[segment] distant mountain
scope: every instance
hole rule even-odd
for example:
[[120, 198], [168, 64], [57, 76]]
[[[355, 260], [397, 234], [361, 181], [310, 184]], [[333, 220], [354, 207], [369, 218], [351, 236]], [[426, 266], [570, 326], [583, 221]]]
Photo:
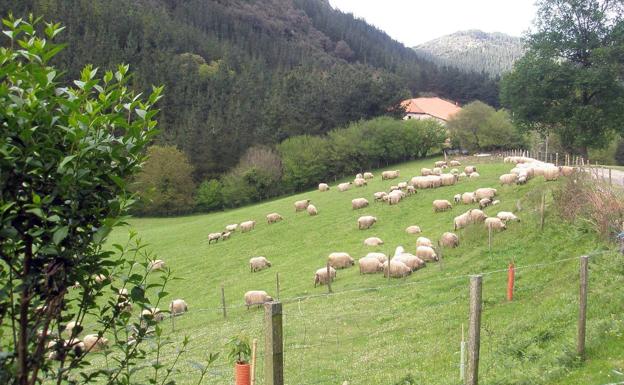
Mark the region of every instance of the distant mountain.
[[478, 30], [467, 30], [458, 32], [435, 39], [412, 48], [422, 57], [443, 65], [449, 65], [465, 71], [483, 71], [493, 76], [499, 75], [510, 70], [514, 62], [525, 53], [521, 39], [501, 33], [488, 33]]

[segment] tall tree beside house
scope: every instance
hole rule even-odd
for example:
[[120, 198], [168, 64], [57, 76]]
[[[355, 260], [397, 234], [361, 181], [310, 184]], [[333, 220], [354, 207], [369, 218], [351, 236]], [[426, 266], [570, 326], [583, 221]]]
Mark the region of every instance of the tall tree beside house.
[[536, 26], [537, 32], [529, 36], [528, 52], [514, 67], [513, 71], [503, 78], [501, 86], [501, 101], [513, 111], [514, 120], [526, 128], [547, 133], [556, 133], [567, 150], [577, 152], [586, 156], [589, 147], [604, 147], [614, 131], [622, 132], [624, 128], [621, 123], [624, 116], [624, 24], [623, 20], [624, 6], [621, 1], [597, 0], [542, 0], [537, 3], [539, 8]]

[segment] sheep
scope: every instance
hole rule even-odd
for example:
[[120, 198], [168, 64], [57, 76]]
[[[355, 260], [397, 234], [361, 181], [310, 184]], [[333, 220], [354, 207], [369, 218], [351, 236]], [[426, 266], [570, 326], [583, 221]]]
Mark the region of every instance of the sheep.
[[355, 210], [363, 208], [368, 206], [369, 204], [368, 200], [364, 198], [356, 198], [351, 201], [352, 203], [352, 209]]
[[310, 203], [306, 209], [307, 213], [311, 216], [314, 216], [318, 214], [318, 210], [315, 205], [311, 204]]
[[441, 168], [442, 166], [446, 166], [447, 164], [447, 162], [445, 161], [437, 161], [434, 163], [435, 167], [439, 167]]
[[315, 288], [318, 284], [322, 285], [323, 284], [327, 284], [329, 280], [334, 281], [336, 278], [336, 270], [332, 267], [330, 265], [329, 270], [329, 278], [327, 272], [327, 267], [324, 267], [319, 269], [315, 272], [314, 281], [314, 286]]
[[355, 179], [363, 179], [363, 177], [362, 173], [358, 173], [357, 175], [356, 173]]
[[375, 258], [369, 258], [365, 257], [358, 260], [359, 270], [360, 274], [366, 274], [375, 273], [383, 271], [383, 262], [381, 262]]
[[467, 177], [467, 174], [465, 172], [461, 172], [458, 176], [460, 178]]
[[238, 224], [230, 224], [225, 227], [225, 230], [229, 232], [235, 232], [237, 230], [238, 226]]
[[367, 246], [377, 246], [382, 245], [385, 243], [380, 238], [376, 237], [370, 237], [364, 240], [364, 244]]
[[461, 195], [461, 197], [462, 203], [465, 204], [475, 203], [477, 200], [476, 194], [473, 192], [466, 192]]
[[[267, 223], [270, 224], [275, 223], [279, 221], [283, 220], [283, 218], [280, 214], [276, 213], [271, 213], [267, 215], [266, 214]], [[306, 207], [307, 209], [307, 206]]]
[[575, 169], [573, 167], [567, 166], [561, 166], [560, 168], [559, 166], [560, 172], [560, 174], [563, 176], [570, 176], [574, 173]]
[[492, 199], [490, 198], [484, 198], [479, 201], [479, 205], [480, 209], [483, 209], [492, 204]]
[[434, 212], [445, 211], [451, 209], [452, 209], [452, 207], [451, 203], [447, 200], [434, 200], [433, 203], [433, 208]]
[[391, 205], [395, 205], [399, 203], [403, 197], [404, 194], [399, 190], [393, 190], [388, 196], [388, 203]]
[[515, 215], [511, 212], [508, 212], [502, 211], [498, 213], [497, 213], [496, 217], [500, 219], [505, 222], [510, 221], [520, 221], [520, 219]]
[[428, 177], [430, 183], [432, 188], [437, 188], [441, 186], [442, 184], [442, 178], [438, 175], [433, 175]]
[[459, 240], [457, 235], [453, 233], [449, 232], [445, 232], [441, 237], [438, 243], [441, 246], [453, 248], [459, 246]]
[[364, 257], [367, 258], [373, 258], [378, 260], [382, 263], [387, 261], [388, 259], [386, 255], [382, 253], [378, 252], [370, 252]]
[[456, 176], [457, 176], [458, 179], [460, 175], [460, 174], [459, 170], [455, 168], [454, 168], [450, 170], [450, 173]]
[[454, 195], [454, 201], [455, 203], [459, 203], [462, 199], [462, 195], [458, 193], [459, 194]]
[[476, 167], [474, 166], [466, 166], [464, 169], [465, 174], [468, 175], [469, 175], [477, 171]]
[[222, 236], [222, 232], [219, 232], [215, 233], [210, 233], [208, 236], [208, 244], [212, 243], [214, 241], [215, 243], [219, 241], [217, 240], [220, 240]]
[[491, 202], [493, 203], [492, 204], [493, 206], [496, 205], [500, 204], [500, 200], [495, 200]]
[[515, 173], [512, 173], [508, 174], [504, 174], [499, 177], [499, 182], [500, 180], [501, 185], [511, 185], [516, 183], [518, 179], [518, 175], [515, 174]]
[[392, 185], [391, 187], [390, 185], [389, 191], [391, 192], [395, 191], [400, 190], [400, 189], [398, 185]]
[[224, 241], [229, 239], [232, 233], [228, 231], [227, 232], [223, 232], [221, 238]]
[[416, 191], [414, 186], [408, 186], [407, 185], [406, 190], [407, 195], [411, 195], [416, 194]]
[[328, 262], [330, 266], [336, 269], [340, 269], [349, 267], [354, 265], [355, 261], [348, 253], [344, 252], [332, 252], [328, 257]]
[[82, 328], [82, 327], [80, 323], [81, 322], [71, 321], [66, 324], [66, 325], [63, 331], [67, 333], [67, 334], [71, 336], [74, 335], [74, 329], [76, 329], [75, 336], [79, 335]]
[[319, 191], [322, 192], [329, 191], [330, 189], [329, 185], [325, 183], [319, 183], [318, 188]]
[[438, 167], [436, 167], [432, 169], [432, 174], [435, 175], [440, 176], [442, 172], [442, 169]]
[[362, 230], [371, 228], [377, 221], [377, 218], [373, 216], [363, 216], [358, 218], [357, 223], [358, 221], [358, 229]]
[[549, 167], [544, 169], [544, 171], [543, 175], [545, 180], [548, 181], [556, 181], [559, 176], [559, 169], [555, 167]]
[[386, 262], [383, 264], [384, 276], [389, 276], [393, 278], [402, 278], [407, 276], [412, 273], [412, 269], [403, 263], [403, 262], [391, 260], [390, 263]]
[[374, 177], [374, 175], [370, 172], [365, 172], [363, 175], [364, 179], [373, 179]]
[[420, 227], [416, 225], [411, 225], [413, 226], [410, 226], [405, 229], [406, 233], [411, 234], [417, 234], [421, 233], [421, 231]]
[[306, 209], [310, 203], [310, 200], [308, 199], [304, 200], [301, 200], [294, 202], [295, 212], [298, 212], [306, 210]]
[[469, 174], [469, 178], [476, 178], [480, 177], [480, 174], [476, 172], [472, 172], [474, 173]]
[[249, 311], [250, 306], [256, 305], [260, 306], [267, 302], [272, 302], [273, 298], [268, 295], [266, 291], [255, 290], [251, 291], [247, 291], [244, 295], [244, 301], [247, 308]]
[[265, 257], [263, 256], [256, 256], [258, 257], [254, 257], [250, 258], [249, 263], [250, 270], [251, 272], [255, 272], [266, 269], [272, 266], [271, 262]]
[[352, 182], [343, 182], [345, 183], [341, 183], [337, 186], [339, 191], [342, 192], [349, 190], [351, 186]]
[[98, 336], [98, 334], [89, 334], [84, 337], [82, 342], [84, 343], [84, 348], [85, 352], [95, 352], [103, 350], [107, 348], [109, 342], [107, 338]]
[[[83, 354], [86, 350], [86, 346], [83, 342], [76, 338], [73, 338], [68, 341], [64, 341], [62, 344], [65, 348], [72, 351], [74, 355], [79, 356]], [[46, 346], [48, 350], [51, 350], [48, 356], [48, 360], [58, 360], [60, 359], [57, 345], [60, 343], [60, 340], [49, 341]]]
[[382, 174], [382, 180], [390, 179], [394, 179], [398, 178], [400, 173], [399, 170], [393, 170], [391, 171], [383, 171]]
[[188, 306], [186, 302], [182, 299], [175, 299], [170, 303], [169, 307], [170, 313], [173, 317], [177, 315], [182, 314], [188, 311]]
[[527, 180], [527, 175], [525, 174], [523, 174], [519, 176], [516, 182], [517, 184], [521, 185], [526, 184]]
[[421, 168], [421, 176], [428, 176], [433, 174], [432, 170], [428, 168]]
[[156, 322], [160, 322], [164, 320], [165, 319], [165, 315], [161, 312], [159, 308], [147, 308], [149, 309], [144, 309], [141, 313], [141, 318], [145, 320], [147, 319], [151, 319]]
[[252, 220], [243, 222], [239, 225], [241, 232], [248, 232], [254, 229], [256, 224], [256, 221]]
[[376, 201], [382, 201], [384, 196], [385, 196], [388, 194], [384, 191], [380, 192], [376, 192], [373, 194], [375, 202]]
[[487, 217], [487, 215], [482, 211], [478, 209], [472, 209], [468, 211], [469, 216], [472, 223], [483, 222]]
[[456, 183], [458, 179], [459, 178], [452, 174], [442, 174], [440, 175], [441, 185], [444, 186], [450, 186], [456, 184]]
[[149, 262], [147, 269], [149, 271], [164, 270], [166, 266], [166, 265], [164, 261], [159, 259], [157, 259]]
[[454, 218], [454, 230], [457, 230], [466, 227], [470, 222], [471, 221], [468, 212], [466, 212]]
[[452, 167], [456, 167], [461, 166], [461, 162], [460, 162], [456, 160], [452, 160], [451, 162], [450, 160], [450, 166]]
[[506, 230], [506, 226], [504, 222], [499, 218], [495, 217], [490, 217], [485, 219], [485, 227], [489, 229], [490, 228], [494, 230]]
[[426, 266], [425, 261], [418, 257], [412, 254], [407, 253], [403, 253], [394, 257], [392, 261], [402, 262], [407, 266], [413, 271], [414, 271]]
[[427, 262], [431, 262], [439, 260], [438, 259], [437, 255], [432, 247], [428, 246], [418, 246], [416, 250], [416, 256], [421, 259]]
[[497, 190], [493, 188], [478, 188], [474, 193], [477, 199], [479, 200], [485, 198], [492, 198], [497, 195]]
[[407, 182], [399, 182], [397, 185], [397, 186], [400, 190], [404, 190], [406, 189], [408, 185]]
[[361, 178], [356, 178], [353, 182], [353, 184], [357, 187], [362, 187], [367, 185], [367, 181], [365, 179]]
[[427, 246], [432, 247], [433, 245], [432, 241], [428, 238], [424, 237], [419, 237], [416, 242], [416, 246]]

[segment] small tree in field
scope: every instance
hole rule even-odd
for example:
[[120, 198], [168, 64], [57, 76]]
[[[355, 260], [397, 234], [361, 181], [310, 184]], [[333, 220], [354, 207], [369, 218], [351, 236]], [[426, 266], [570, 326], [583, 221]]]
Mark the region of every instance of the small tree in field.
[[[127, 87], [128, 67], [122, 65], [98, 78], [98, 69], [85, 67], [80, 78], [68, 86], [60, 84], [59, 71], [47, 63], [63, 48], [51, 41], [63, 29], [55, 24], [45, 24], [43, 38], [37, 31], [42, 27], [39, 20], [24, 20], [10, 17], [2, 22], [6, 27], [2, 34], [9, 39], [0, 50], [0, 240], [0, 384], [31, 385], [44, 382], [67, 383], [89, 383], [99, 377], [102, 383], [113, 384], [130, 383], [139, 361], [147, 353], [140, 347], [150, 328], [160, 334], [154, 320], [141, 321], [126, 310], [132, 304], [136, 312], [158, 304], [149, 301], [148, 290], [161, 289], [158, 300], [167, 294], [162, 291], [169, 278], [169, 272], [163, 272], [161, 283], [146, 285], [147, 257], [144, 247], [132, 236], [127, 245], [112, 245], [114, 252], [102, 247], [112, 227], [123, 223], [123, 216], [133, 201], [126, 194], [126, 181], [138, 172], [143, 161], [145, 147], [155, 133], [154, 105], [160, 97], [161, 88], [154, 88], [150, 96], [137, 95]], [[111, 357], [114, 364], [105, 369], [75, 372], [86, 365], [85, 356], [91, 348], [78, 341], [86, 320], [90, 322], [99, 342], [108, 337]], [[71, 320], [78, 324], [70, 331], [65, 328]]]

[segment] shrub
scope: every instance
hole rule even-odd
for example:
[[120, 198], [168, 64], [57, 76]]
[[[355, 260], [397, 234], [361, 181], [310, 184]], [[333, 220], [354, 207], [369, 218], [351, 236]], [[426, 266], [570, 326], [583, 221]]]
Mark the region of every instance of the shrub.
[[617, 165], [624, 165], [624, 139], [621, 139], [618, 144], [616, 150], [615, 155], [614, 157]]
[[324, 138], [305, 135], [288, 138], [278, 145], [278, 150], [281, 156], [284, 173], [283, 178], [283, 185], [289, 191], [297, 191], [314, 185], [314, 184], [326, 179], [328, 175], [329, 153], [328, 141]]
[[222, 190], [223, 187], [220, 181], [213, 179], [208, 181], [204, 181], [198, 188], [196, 196], [196, 202], [198, 210], [203, 211], [212, 211], [222, 209], [224, 205]]

